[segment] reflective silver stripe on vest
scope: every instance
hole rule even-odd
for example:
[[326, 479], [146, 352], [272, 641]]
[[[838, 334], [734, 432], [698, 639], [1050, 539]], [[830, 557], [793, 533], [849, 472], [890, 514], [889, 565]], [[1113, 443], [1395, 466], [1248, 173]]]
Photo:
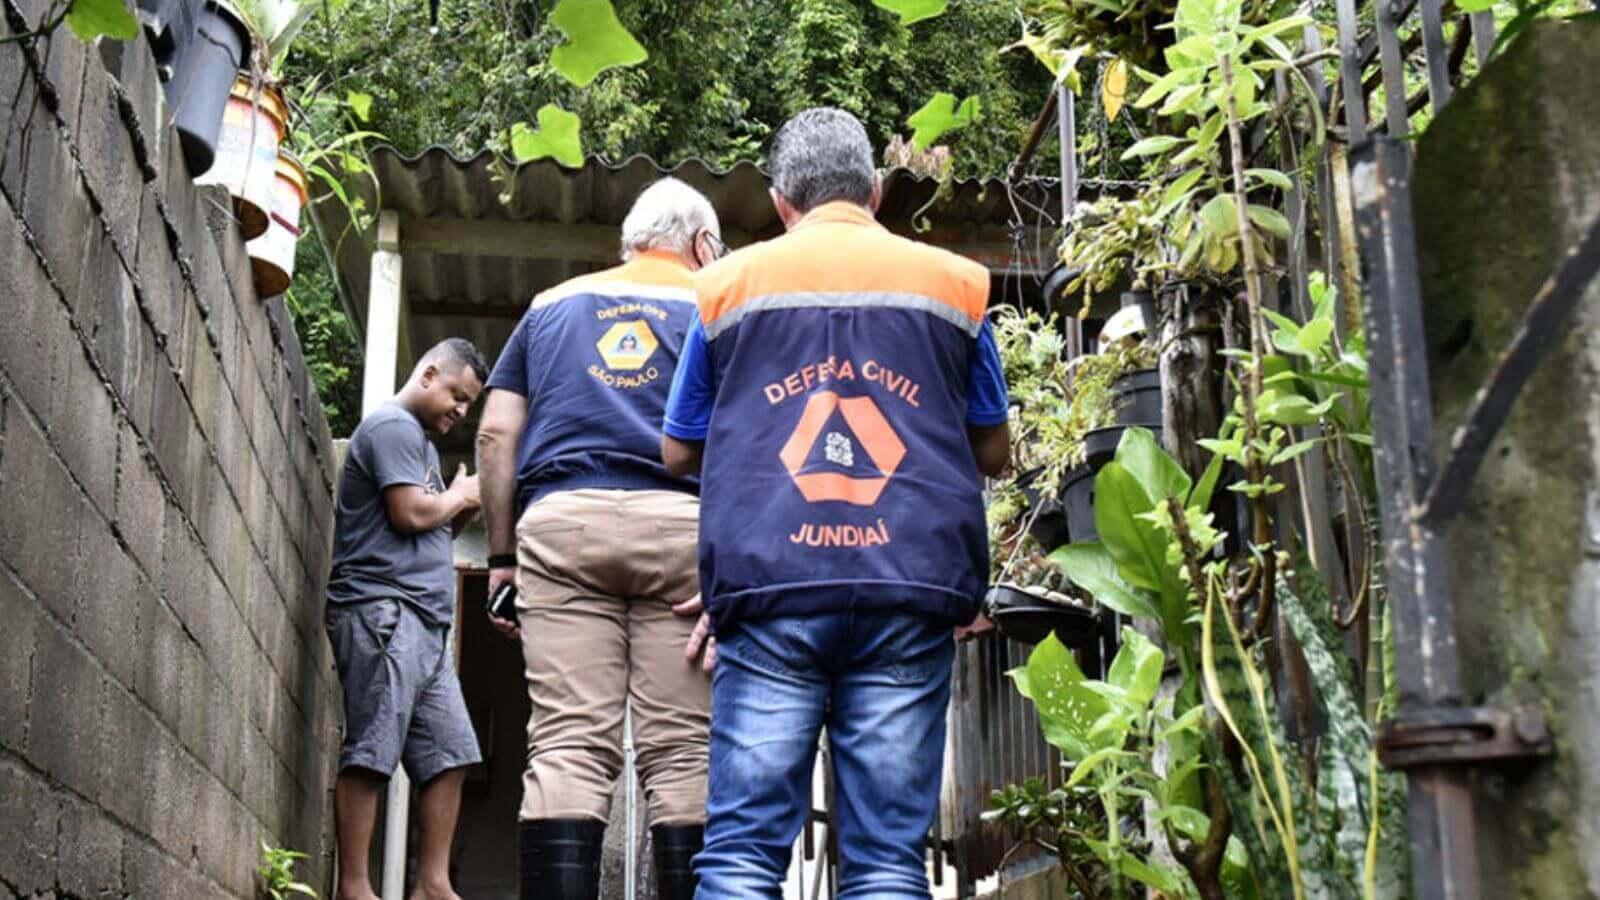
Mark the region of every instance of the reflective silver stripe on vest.
[[961, 311], [946, 303], [920, 294], [889, 292], [797, 292], [768, 295], [751, 299], [705, 326], [707, 340], [715, 339], [722, 333], [738, 324], [746, 315], [773, 310], [819, 308], [886, 308], [914, 310], [927, 313], [952, 324], [971, 337], [978, 337], [983, 320], [974, 321]]
[[696, 296], [692, 289], [667, 286], [643, 284], [623, 281], [597, 281], [567, 286], [559, 286], [537, 296], [529, 308], [539, 308], [556, 303], [574, 296], [591, 295], [604, 297], [671, 302], [695, 302]]

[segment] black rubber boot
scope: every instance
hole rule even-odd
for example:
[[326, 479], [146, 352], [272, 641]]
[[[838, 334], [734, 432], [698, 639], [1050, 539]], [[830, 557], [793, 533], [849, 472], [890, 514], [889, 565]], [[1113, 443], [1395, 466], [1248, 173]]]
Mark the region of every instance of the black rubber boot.
[[590, 819], [549, 819], [520, 821], [521, 900], [598, 900], [602, 842], [606, 825], [601, 821]]
[[704, 826], [700, 824], [686, 825], [658, 825], [651, 828], [657, 879], [657, 900], [693, 900], [698, 881], [693, 873], [691, 863], [694, 856], [704, 847]]

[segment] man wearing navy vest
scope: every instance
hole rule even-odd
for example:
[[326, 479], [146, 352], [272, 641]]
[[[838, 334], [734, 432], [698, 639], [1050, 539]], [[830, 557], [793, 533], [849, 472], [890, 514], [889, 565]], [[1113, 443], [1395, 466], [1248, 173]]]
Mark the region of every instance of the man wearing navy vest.
[[601, 844], [615, 782], [623, 764], [622, 729], [629, 699], [637, 762], [650, 816], [661, 900], [687, 900], [694, 892], [690, 862], [703, 837], [710, 680], [683, 652], [700, 608], [697, 571], [698, 485], [694, 478], [668, 473], [659, 456], [659, 436], [667, 393], [695, 307], [691, 271], [721, 253], [717, 216], [704, 196], [677, 179], [663, 178], [642, 192], [621, 226], [623, 265], [568, 281], [536, 297], [510, 339], [487, 383], [490, 391], [478, 437], [480, 476], [490, 550], [490, 595], [507, 582], [516, 583], [519, 625], [491, 618], [504, 633], [521, 636], [532, 708], [519, 837], [523, 900], [594, 900], [598, 890]]
[[778, 897], [793, 842], [809, 810], [819, 731], [826, 727], [838, 782], [839, 897], [926, 898], [925, 839], [937, 811], [954, 646], [953, 629], [973, 620], [989, 574], [980, 475], [1000, 473], [1008, 459], [1007, 396], [993, 336], [985, 319], [989, 274], [978, 264], [891, 234], [873, 219], [882, 192], [867, 134], [853, 115], [820, 107], [800, 113], [777, 132], [769, 154], [773, 202], [788, 234], [738, 252], [696, 274], [698, 319], [689, 331], [667, 405], [662, 452], [669, 470], [701, 477], [700, 573], [706, 620], [717, 639], [705, 847], [694, 863], [704, 898]]

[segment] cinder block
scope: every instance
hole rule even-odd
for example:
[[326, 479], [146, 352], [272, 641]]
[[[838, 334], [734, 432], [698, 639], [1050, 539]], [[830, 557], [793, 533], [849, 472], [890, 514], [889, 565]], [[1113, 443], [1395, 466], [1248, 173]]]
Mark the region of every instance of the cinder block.
[[28, 710], [31, 697], [31, 666], [35, 648], [39, 612], [36, 604], [8, 573], [0, 572], [0, 621], [6, 622], [6, 628], [0, 634], [0, 745], [19, 755], [24, 753], [28, 728]]
[[118, 418], [110, 395], [77, 336], [64, 334], [53, 356], [55, 375], [55, 397], [48, 421], [54, 444], [97, 508], [108, 514], [113, 509], [116, 471]]
[[158, 846], [134, 840], [124, 842], [123, 868], [125, 879], [125, 889], [129, 897], [154, 900], [176, 900], [180, 898], [210, 896], [204, 890], [191, 894], [183, 893], [191, 888], [189, 881], [192, 876]]
[[8, 261], [0, 269], [0, 294], [7, 299], [7, 327], [0, 329], [0, 370], [4, 370], [16, 387], [21, 400], [40, 413], [48, 411], [50, 402], [50, 354], [53, 332], [66, 326], [65, 316], [59, 313], [59, 300], [22, 236], [20, 219], [14, 218], [10, 205], [0, 200], [0, 257]]
[[147, 575], [159, 578], [167, 501], [158, 476], [142, 448], [132, 427], [125, 422], [119, 430], [119, 457], [116, 502], [113, 516], [117, 529], [132, 550], [135, 559]]
[[0, 819], [0, 868], [9, 887], [25, 898], [52, 890], [56, 875], [56, 839], [60, 818], [60, 799], [44, 781], [6, 757], [0, 757], [0, 796], [5, 798], [6, 815]]
[[129, 635], [138, 613], [138, 597], [150, 588], [141, 579], [132, 560], [116, 542], [108, 526], [95, 515], [88, 515], [81, 522], [79, 581], [75, 592], [78, 598], [72, 629], [118, 682], [131, 687], [136, 681], [136, 648]]
[[45, 620], [40, 623], [31, 675], [33, 690], [30, 712], [27, 756], [34, 765], [88, 796], [97, 794], [100, 764], [97, 738], [102, 726], [100, 702], [102, 683], [101, 669], [93, 663], [89, 654], [72, 640], [67, 632], [52, 622]]
[[[146, 185], [141, 192], [137, 260], [135, 273], [141, 299], [152, 326], [164, 344], [182, 333], [185, 312], [184, 295], [185, 286], [180, 269], [174, 262], [175, 249], [169, 230], [169, 222], [162, 206], [158, 203], [157, 192], [153, 186]], [[173, 356], [174, 362], [181, 362], [181, 357]]]
[[79, 516], [90, 512], [84, 500], [48, 448], [46, 441], [27, 416], [12, 411], [6, 416], [5, 453], [0, 462], [0, 495], [6, 496], [12, 508], [42, 511], [29, 528], [0, 528], [0, 555], [18, 572], [35, 595], [63, 622], [71, 619]]
[[172, 133], [167, 130], [168, 110], [153, 55], [142, 33], [134, 41], [101, 41], [99, 50], [107, 71], [116, 81], [118, 93], [118, 117], [130, 134], [143, 180], [154, 180], [159, 176], [160, 145]]
[[67, 801], [63, 803], [56, 851], [57, 857], [62, 863], [58, 868], [58, 889], [63, 896], [82, 897], [112, 897], [122, 895], [122, 830], [97, 809], [81, 802]]
[[95, 355], [113, 390], [120, 396], [134, 395], [133, 380], [137, 375], [142, 347], [138, 331], [144, 326], [132, 277], [115, 253], [106, 252], [94, 277], [99, 287], [93, 299], [93, 319], [85, 325], [91, 327]]
[[176, 377], [170, 370], [158, 366], [154, 391], [153, 422], [152, 433], [148, 435], [152, 442], [161, 473], [180, 501], [190, 500], [191, 474], [188, 469], [190, 449], [189, 444], [195, 433], [187, 400]]
[[226, 400], [226, 388], [222, 381], [213, 348], [207, 340], [196, 340], [185, 373], [184, 380], [197, 421], [208, 441], [214, 439], [213, 425], [216, 406]]
[[114, 238], [118, 255], [132, 265], [135, 260], [141, 189], [143, 179], [132, 137], [123, 121], [116, 82], [102, 67], [90, 64], [85, 74], [82, 106], [76, 134], [84, 176], [100, 207], [102, 220]]
[[150, 748], [154, 745], [160, 727], [153, 715], [133, 694], [114, 684], [107, 683], [106, 715], [103, 768], [104, 774], [101, 803], [112, 814], [129, 825], [136, 833], [148, 837], [151, 827], [152, 813]]
[[212, 671], [200, 647], [195, 642], [186, 642], [181, 664], [184, 689], [182, 708], [176, 730], [184, 747], [197, 758], [201, 758], [205, 748], [204, 722], [210, 693], [215, 690], [216, 675]]
[[60, 288], [62, 295], [70, 300], [77, 297], [83, 239], [92, 217], [89, 201], [75, 163], [54, 122], [36, 120], [30, 129], [22, 204], [23, 217], [45, 256], [51, 274]]
[[[7, 50], [0, 53], [0, 95], [6, 102], [0, 104], [0, 191], [19, 204], [22, 196], [24, 149], [34, 126], [33, 122], [47, 121], [50, 114], [45, 108], [39, 93], [39, 85], [22, 52], [9, 44]], [[0, 15], [0, 33], [10, 33], [4, 17]]]
[[67, 129], [72, 129], [77, 121], [81, 100], [83, 78], [90, 50], [67, 29], [58, 29], [45, 41], [39, 55], [44, 66], [46, 79], [54, 89], [57, 100], [56, 114]]
[[199, 837], [189, 822], [194, 812], [200, 775], [197, 767], [177, 740], [162, 732], [157, 742], [157, 750], [152, 756], [151, 776], [153, 784], [152, 838], [169, 853], [184, 860], [191, 859], [192, 849]]
[[182, 655], [188, 640], [175, 617], [158, 601], [153, 600], [141, 606], [138, 681], [138, 693], [169, 728], [176, 728], [181, 716], [184, 692]]
[[158, 380], [158, 371], [170, 369], [167, 358], [159, 346], [156, 334], [142, 315], [134, 333], [133, 344], [136, 348], [135, 356], [126, 363], [127, 371], [124, 382], [116, 387], [124, 409], [134, 428], [142, 435], [150, 435], [153, 431], [154, 390]]

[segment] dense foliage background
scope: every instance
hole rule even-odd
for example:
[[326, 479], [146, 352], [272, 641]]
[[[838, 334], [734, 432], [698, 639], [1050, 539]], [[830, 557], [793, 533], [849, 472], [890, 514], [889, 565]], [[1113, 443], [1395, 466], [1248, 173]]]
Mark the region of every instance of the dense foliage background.
[[[953, 0], [944, 15], [906, 27], [893, 14], [862, 0], [618, 0], [619, 19], [651, 54], [642, 65], [607, 71], [586, 88], [578, 89], [548, 66], [548, 57], [563, 35], [547, 21], [556, 0], [440, 0], [435, 28], [428, 4], [377, 0], [349, 0], [319, 11], [296, 43], [286, 67], [290, 85], [316, 85], [323, 96], [342, 97], [354, 91], [373, 97], [369, 120], [362, 123], [408, 154], [436, 145], [467, 156], [486, 148], [504, 151], [511, 123], [533, 120], [539, 107], [553, 102], [581, 116], [584, 152], [615, 161], [643, 153], [668, 166], [697, 155], [719, 166], [761, 158], [767, 138], [790, 114], [822, 103], [849, 109], [864, 121], [877, 147], [911, 132], [904, 121], [936, 91], [981, 98], [983, 124], [948, 136], [956, 176], [999, 175], [1016, 154], [1050, 87], [1050, 75], [1027, 52], [999, 52], [1021, 34], [1015, 5], [991, 0]], [[307, 240], [302, 246], [292, 305], [336, 436], [350, 433], [359, 414], [359, 357], [321, 253]]]

